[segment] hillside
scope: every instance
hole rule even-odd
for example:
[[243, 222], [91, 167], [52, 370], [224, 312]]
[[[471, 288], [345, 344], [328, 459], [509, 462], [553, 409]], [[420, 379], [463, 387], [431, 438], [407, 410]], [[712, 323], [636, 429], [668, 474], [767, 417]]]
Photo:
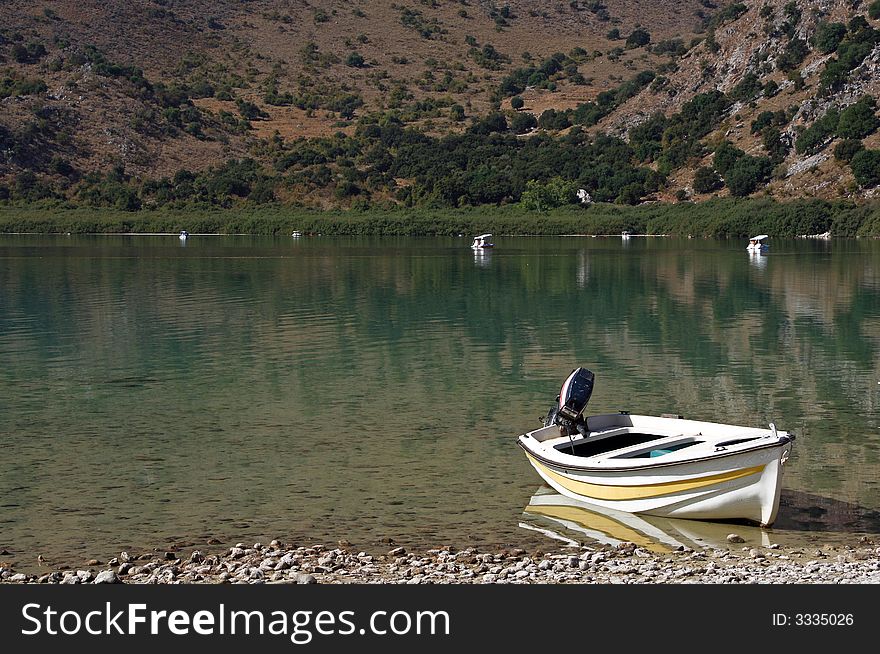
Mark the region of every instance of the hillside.
[[[762, 193], [781, 199], [806, 197], [863, 199], [875, 196], [877, 182], [869, 178], [867, 186], [859, 184], [848, 161], [835, 157], [835, 149], [843, 140], [860, 141], [870, 151], [880, 144], [873, 102], [865, 113], [863, 128], [819, 129], [822, 117], [876, 97], [880, 86], [880, 27], [868, 4], [843, 1], [799, 2], [772, 0], [761, 3], [742, 3], [744, 10], [738, 18], [722, 25], [678, 60], [678, 70], [668, 75], [662, 90], [646, 89], [610, 115], [600, 126], [611, 133], [625, 134], [635, 125], [644, 124], [658, 111], [671, 116], [698, 95], [720, 90], [731, 98], [731, 104], [703, 140], [707, 145], [705, 156], [690, 161], [670, 177], [669, 193], [682, 189], [699, 201], [709, 194], [694, 192], [694, 174], [700, 166], [713, 166], [712, 146], [726, 141], [749, 155], [770, 157], [774, 168]], [[729, 188], [711, 194], [729, 195]]]
[[520, 202], [537, 210], [576, 201], [574, 191], [584, 187], [596, 201], [627, 203], [759, 194], [775, 197], [869, 198], [880, 178], [873, 98], [878, 78], [880, 31], [868, 5], [841, 1], [716, 3], [710, 0], [566, 2], [448, 0], [353, 1], [317, 0], [220, 0], [40, 1], [6, 0], [0, 8], [0, 202], [60, 201], [125, 209], [277, 202], [308, 207], [461, 206]]

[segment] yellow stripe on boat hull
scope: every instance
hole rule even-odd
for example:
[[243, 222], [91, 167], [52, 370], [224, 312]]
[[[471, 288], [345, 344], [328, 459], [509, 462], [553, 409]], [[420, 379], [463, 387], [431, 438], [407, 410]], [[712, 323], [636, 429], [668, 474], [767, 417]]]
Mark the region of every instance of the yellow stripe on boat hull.
[[533, 466], [571, 492], [586, 497], [604, 500], [632, 500], [656, 497], [702, 488], [760, 473], [766, 466], [762, 465], [701, 477], [682, 480], [641, 485], [615, 485], [597, 484], [571, 479], [552, 470], [527, 453], [528, 458]]

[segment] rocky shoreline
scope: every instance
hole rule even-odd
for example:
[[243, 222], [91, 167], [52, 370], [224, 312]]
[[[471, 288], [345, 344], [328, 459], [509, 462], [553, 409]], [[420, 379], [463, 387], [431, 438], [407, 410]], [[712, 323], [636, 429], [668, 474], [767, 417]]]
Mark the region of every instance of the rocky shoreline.
[[480, 584], [492, 583], [571, 584], [776, 584], [853, 584], [880, 583], [880, 546], [864, 537], [853, 546], [783, 547], [773, 543], [767, 547], [743, 546], [741, 537], [730, 533], [727, 548], [687, 549], [658, 553], [627, 542], [614, 546], [574, 546], [529, 553], [522, 549], [508, 549], [486, 552], [473, 547], [460, 550], [453, 548], [408, 551], [403, 547], [393, 547], [383, 554], [374, 555], [345, 546], [294, 546], [275, 540], [268, 544], [254, 543], [251, 547], [241, 543], [217, 553], [204, 553], [199, 550], [132, 555], [126, 552], [105, 562], [93, 560], [79, 569], [59, 569], [38, 573], [25, 573], [0, 565], [0, 584], [92, 584], [115, 583], [146, 584], [262, 584], [266, 583], [329, 584]]

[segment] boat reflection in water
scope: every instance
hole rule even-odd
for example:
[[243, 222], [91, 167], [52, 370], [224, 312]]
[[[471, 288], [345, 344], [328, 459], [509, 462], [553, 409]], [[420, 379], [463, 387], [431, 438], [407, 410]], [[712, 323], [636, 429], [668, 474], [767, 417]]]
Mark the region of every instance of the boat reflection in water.
[[750, 250], [748, 253], [750, 264], [754, 266], [759, 269], [763, 269], [766, 268], [767, 262], [767, 256], [765, 252], [760, 250]]
[[493, 250], [489, 249], [473, 248], [474, 257], [474, 261], [477, 266], [483, 268], [488, 267], [491, 261], [491, 254]]
[[551, 538], [575, 545], [595, 543], [613, 545], [629, 542], [653, 552], [667, 552], [683, 547], [692, 549], [729, 547], [728, 534], [735, 532], [751, 545], [770, 546], [769, 534], [760, 528], [752, 525], [670, 518], [631, 514], [586, 503], [564, 496], [547, 486], [542, 486], [532, 497], [523, 512], [524, 521], [518, 526], [540, 532]]

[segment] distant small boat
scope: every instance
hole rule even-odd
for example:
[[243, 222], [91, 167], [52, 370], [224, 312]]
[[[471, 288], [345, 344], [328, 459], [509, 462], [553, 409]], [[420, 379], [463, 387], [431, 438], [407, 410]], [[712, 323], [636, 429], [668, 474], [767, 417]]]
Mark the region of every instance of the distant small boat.
[[748, 251], [756, 252], [760, 252], [764, 251], [769, 247], [765, 241], [770, 237], [767, 235], [762, 234], [751, 238], [749, 241], [747, 248]]
[[292, 232], [291, 236], [294, 238], [298, 238], [302, 236], [302, 234], [300, 231], [296, 230]]
[[824, 240], [828, 240], [831, 238], [831, 234], [830, 230], [823, 233], [818, 234], [804, 235], [799, 235], [798, 238], [807, 238]]
[[622, 239], [629, 239], [631, 236], [631, 232], [627, 230], [623, 230], [621, 234]]
[[182, 230], [179, 235], [180, 240], [185, 240], [187, 239], [189, 235], [187, 231], [186, 230]]
[[487, 233], [474, 237], [471, 247], [475, 249], [494, 248], [494, 244], [489, 240], [493, 234]]

